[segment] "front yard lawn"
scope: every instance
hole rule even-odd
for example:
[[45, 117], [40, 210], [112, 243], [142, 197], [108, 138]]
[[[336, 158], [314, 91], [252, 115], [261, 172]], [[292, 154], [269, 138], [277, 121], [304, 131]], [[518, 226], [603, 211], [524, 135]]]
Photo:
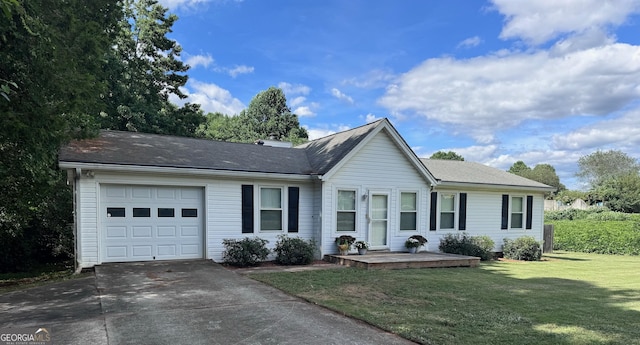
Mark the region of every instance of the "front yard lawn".
[[334, 269], [288, 273], [251, 274], [252, 278], [266, 283], [292, 294], [424, 344], [640, 344], [640, 257], [560, 252], [544, 256], [542, 262], [526, 262], [504, 261], [484, 263], [478, 268], [421, 269], [387, 270]]

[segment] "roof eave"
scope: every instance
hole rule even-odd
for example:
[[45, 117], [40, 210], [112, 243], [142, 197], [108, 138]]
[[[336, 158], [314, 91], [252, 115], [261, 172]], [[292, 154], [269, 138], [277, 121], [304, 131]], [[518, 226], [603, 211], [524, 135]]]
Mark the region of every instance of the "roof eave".
[[555, 187], [547, 186], [530, 186], [518, 185], [502, 184], [480, 183], [461, 182], [453, 181], [439, 181], [435, 188], [441, 187], [466, 189], [467, 188], [489, 190], [495, 191], [498, 190], [509, 190], [526, 191], [549, 192], [553, 192], [557, 190]]
[[61, 161], [58, 164], [61, 169], [72, 169], [79, 168], [85, 170], [94, 170], [114, 172], [152, 173], [163, 174], [184, 174], [201, 176], [206, 177], [228, 177], [277, 179], [288, 180], [308, 180], [313, 179], [317, 175], [305, 174], [293, 174], [265, 172], [258, 172], [231, 170], [225, 170], [198, 168], [180, 167], [154, 166], [130, 165], [69, 161]]

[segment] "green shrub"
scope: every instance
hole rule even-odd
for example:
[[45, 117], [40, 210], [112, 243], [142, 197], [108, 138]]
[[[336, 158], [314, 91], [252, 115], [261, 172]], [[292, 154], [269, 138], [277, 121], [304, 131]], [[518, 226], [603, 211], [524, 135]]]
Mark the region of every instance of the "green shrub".
[[579, 252], [609, 254], [632, 255], [640, 255], [640, 222], [631, 220], [627, 221], [607, 221], [585, 220], [576, 220], [570, 221], [565, 220], [561, 221], [554, 221], [554, 249]]
[[271, 251], [265, 247], [269, 240], [267, 240], [256, 237], [251, 239], [247, 237], [241, 240], [233, 239], [224, 239], [223, 242], [225, 249], [223, 253], [223, 258], [224, 262], [231, 265], [240, 267], [255, 266], [260, 262], [265, 260]]
[[525, 236], [513, 240], [504, 238], [503, 253], [504, 257], [510, 259], [528, 261], [540, 261], [542, 254], [542, 249], [540, 243], [535, 240], [535, 238], [529, 236]]
[[315, 242], [311, 240], [306, 241], [298, 237], [292, 238], [285, 235], [280, 235], [275, 247], [274, 251], [276, 254], [276, 263], [284, 265], [305, 265], [309, 264], [313, 261], [315, 250]]
[[604, 211], [606, 212], [591, 213], [585, 218], [589, 220], [606, 221], [623, 221], [631, 219], [631, 215], [626, 213], [611, 211]]
[[495, 243], [489, 236], [479, 236], [473, 237], [466, 234], [447, 234], [440, 240], [439, 249], [442, 252], [447, 253], [480, 257], [482, 261], [492, 260], [493, 256], [493, 250]]
[[569, 220], [584, 219], [591, 213], [595, 213], [599, 212], [598, 209], [583, 210], [577, 209], [569, 208], [564, 210], [556, 211], [545, 211], [545, 220], [549, 221], [556, 220]]

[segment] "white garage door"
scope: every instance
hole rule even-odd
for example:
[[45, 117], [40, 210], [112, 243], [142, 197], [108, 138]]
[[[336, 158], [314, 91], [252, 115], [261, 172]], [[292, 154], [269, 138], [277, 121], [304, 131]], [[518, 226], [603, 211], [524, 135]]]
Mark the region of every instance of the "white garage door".
[[103, 262], [143, 261], [203, 258], [203, 188], [185, 187], [164, 187], [117, 185], [101, 185], [101, 216], [102, 220], [101, 257]]

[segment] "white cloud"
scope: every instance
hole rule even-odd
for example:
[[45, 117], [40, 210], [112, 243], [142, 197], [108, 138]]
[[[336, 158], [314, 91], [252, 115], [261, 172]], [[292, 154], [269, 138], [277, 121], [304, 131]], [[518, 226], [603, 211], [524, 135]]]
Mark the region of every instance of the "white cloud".
[[395, 78], [394, 74], [387, 70], [376, 69], [370, 71], [363, 76], [356, 78], [352, 78], [343, 80], [341, 84], [348, 85], [352, 85], [361, 88], [369, 89], [370, 88], [377, 88], [384, 87], [387, 83]]
[[365, 115], [365, 121], [366, 123], [370, 123], [380, 119], [373, 114], [371, 113], [369, 113]]
[[352, 104], [354, 103], [353, 99], [349, 96], [343, 93], [338, 89], [336, 88], [332, 88], [331, 90], [331, 94], [338, 99], [350, 104]]
[[553, 144], [552, 147], [557, 150], [573, 150], [598, 149], [606, 147], [615, 147], [633, 155], [640, 155], [640, 122], [640, 109], [634, 109], [617, 118], [598, 122], [567, 133], [554, 135], [552, 140]]
[[212, 62], [213, 64], [214, 60], [209, 54], [205, 55], [189, 55], [186, 60], [185, 63], [191, 67], [192, 68], [196, 68], [199, 66], [208, 67]]
[[294, 98], [289, 101], [289, 105], [292, 107], [295, 107], [305, 102], [306, 101], [306, 97], [302, 96], [299, 96]]
[[279, 88], [283, 90], [285, 94], [292, 95], [300, 94], [303, 95], [308, 95], [311, 90], [311, 88], [305, 85], [299, 84], [292, 84], [285, 82], [280, 82], [278, 85]]
[[292, 112], [300, 117], [311, 117], [316, 115], [310, 108], [309, 106], [300, 106]]
[[178, 8], [182, 8], [193, 9], [199, 5], [207, 3], [211, 1], [212, 0], [160, 0], [159, 3], [163, 6], [168, 8], [174, 10]]
[[304, 126], [307, 131], [309, 135], [309, 140], [313, 140], [334, 134], [338, 132], [346, 131], [350, 129], [350, 127], [346, 125], [330, 125], [334, 129], [326, 128], [314, 128], [312, 129], [307, 126]]
[[379, 103], [395, 114], [414, 114], [455, 126], [456, 130], [472, 135], [480, 142], [490, 142], [492, 133], [497, 130], [511, 128], [528, 119], [553, 119], [577, 115], [604, 115], [620, 109], [640, 96], [640, 47], [621, 43], [617, 43], [558, 55], [547, 51], [538, 51], [530, 53], [504, 53], [462, 60], [450, 58], [438, 58], [430, 59], [399, 77], [386, 91]]
[[506, 17], [504, 26], [500, 35], [502, 39], [520, 38], [527, 42], [534, 44], [541, 44], [564, 34], [578, 33], [589, 30], [595, 27], [603, 28], [622, 24], [630, 14], [640, 11], [640, 3], [636, 0], [618, 0], [614, 1], [594, 0], [540, 0], [530, 1], [492, 0], [495, 8]]
[[475, 36], [466, 39], [460, 42], [457, 46], [459, 48], [469, 48], [478, 46], [478, 45], [483, 42], [479, 36]]
[[220, 112], [229, 115], [235, 115], [247, 107], [238, 99], [233, 97], [229, 91], [220, 87], [216, 84], [200, 82], [191, 78], [187, 84], [187, 86], [181, 90], [189, 97], [183, 100], [178, 100], [173, 97], [170, 100], [176, 104], [181, 105], [187, 102], [200, 104], [205, 112]]
[[253, 73], [254, 69], [254, 67], [242, 65], [238, 66], [233, 67], [235, 68], [230, 68], [226, 69], [228, 74], [232, 77], [235, 78], [237, 75], [242, 74], [246, 74]]

